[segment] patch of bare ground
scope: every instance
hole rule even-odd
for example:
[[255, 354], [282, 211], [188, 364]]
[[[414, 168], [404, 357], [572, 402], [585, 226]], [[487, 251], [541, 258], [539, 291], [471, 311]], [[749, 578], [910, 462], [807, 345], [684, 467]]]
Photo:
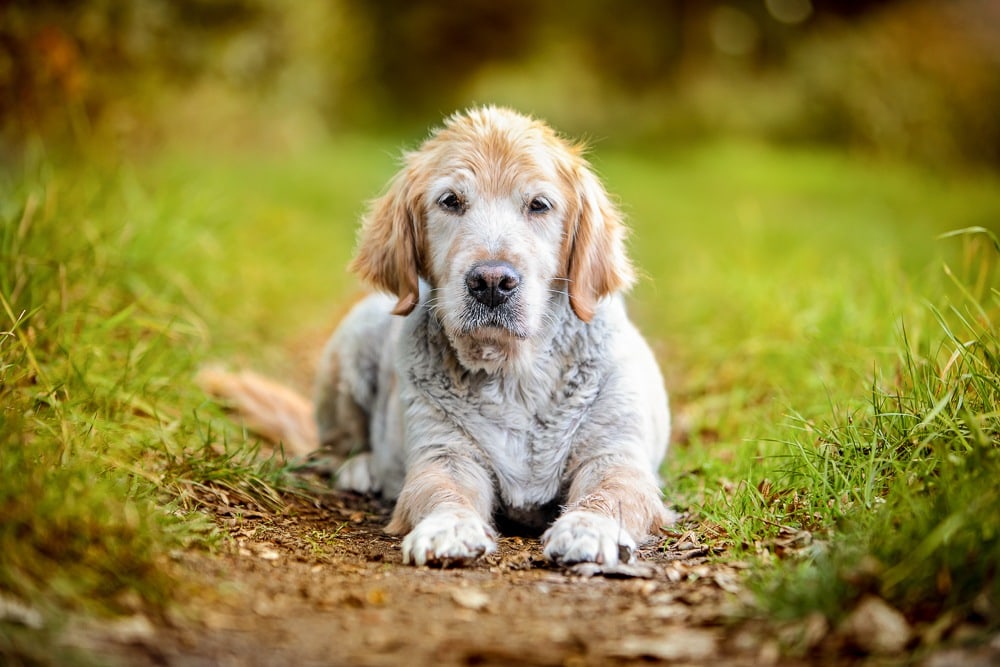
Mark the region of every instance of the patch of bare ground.
[[442, 569], [402, 566], [398, 539], [383, 533], [389, 509], [373, 499], [331, 493], [310, 504], [297, 502], [281, 515], [219, 505], [217, 520], [231, 538], [221, 553], [185, 552], [174, 556], [188, 599], [156, 622], [140, 615], [118, 623], [71, 632], [71, 641], [105, 661], [131, 665], [621, 665], [650, 663], [758, 665], [779, 662], [777, 641], [735, 621], [741, 604], [740, 566], [709, 563], [709, 550], [681, 526], [667, 543], [643, 547], [637, 566], [601, 571], [597, 569], [560, 570], [543, 561], [537, 538], [503, 537], [497, 552], [469, 567]]
[[[642, 548], [637, 564], [603, 571], [597, 567], [557, 568], [543, 560], [536, 537], [501, 537], [498, 551], [468, 567], [439, 569], [402, 566], [399, 539], [383, 533], [390, 509], [374, 499], [329, 492], [309, 503], [296, 499], [282, 514], [218, 502], [215, 520], [230, 537], [220, 553], [186, 551], [172, 555], [182, 592], [180, 603], [158, 619], [140, 612], [116, 621], [70, 626], [64, 642], [96, 658], [97, 664], [194, 666], [337, 665], [377, 666], [402, 665], [512, 665], [565, 666], [662, 664], [695, 665], [903, 664], [915, 662], [902, 645], [887, 651], [860, 650], [852, 634], [831, 627], [818, 615], [780, 624], [763, 622], [746, 616], [745, 565], [713, 559], [710, 547], [698, 542], [705, 529], [684, 516], [663, 541]], [[921, 663], [938, 667], [943, 659], [959, 658], [986, 665], [1000, 655], [1000, 643], [927, 655]]]

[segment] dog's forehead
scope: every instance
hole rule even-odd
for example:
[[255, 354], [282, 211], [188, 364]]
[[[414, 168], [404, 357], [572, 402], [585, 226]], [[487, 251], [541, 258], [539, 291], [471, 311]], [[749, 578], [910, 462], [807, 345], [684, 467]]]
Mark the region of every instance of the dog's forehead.
[[543, 123], [520, 116], [495, 115], [487, 118], [465, 116], [453, 119], [426, 142], [420, 151], [432, 157], [437, 182], [451, 177], [457, 180], [472, 181], [486, 194], [503, 195], [533, 182], [557, 182], [565, 179], [574, 162], [576, 151]]

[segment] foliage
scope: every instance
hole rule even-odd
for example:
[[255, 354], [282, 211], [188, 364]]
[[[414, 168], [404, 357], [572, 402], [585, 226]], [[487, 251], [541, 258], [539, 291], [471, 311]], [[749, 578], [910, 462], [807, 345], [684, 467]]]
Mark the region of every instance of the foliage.
[[0, 4], [0, 138], [15, 146], [34, 133], [55, 141], [69, 138], [78, 143], [91, 142], [94, 129], [102, 129], [97, 140], [123, 135], [156, 115], [156, 108], [207, 72], [263, 86], [275, 75], [282, 59], [276, 43], [281, 37], [277, 6], [264, 0], [146, 0], [140, 3], [117, 0], [30, 1]]
[[[71, 2], [6, 3], [0, 7], [0, 140], [16, 149], [30, 135], [87, 143], [93, 139], [143, 145], [194, 126], [213, 139], [221, 127], [245, 124], [247, 132], [273, 131], [280, 136], [316, 125], [339, 129], [425, 128], [456, 108], [483, 102], [508, 104], [544, 116], [569, 133], [590, 133], [643, 144], [652, 137], [680, 142], [708, 135], [750, 135], [780, 141], [847, 145], [932, 163], [971, 161], [996, 165], [1000, 159], [997, 9], [975, 0], [941, 3], [913, 0], [836, 3], [733, 1], [721, 5], [695, 2], [627, 4], [590, 0], [568, 7], [558, 2], [466, 2], [459, 9], [433, 0], [366, 2], [346, 0], [287, 3], [276, 0], [145, 0], [75, 0]], [[791, 16], [788, 7], [806, 8]]]
[[937, 324], [915, 340], [909, 334], [902, 340], [900, 361], [873, 389], [869, 408], [810, 430], [813, 441], [802, 438], [789, 444], [793, 460], [789, 467], [812, 481], [821, 497], [844, 498], [849, 507], [842, 534], [810, 559], [765, 576], [770, 604], [780, 613], [797, 615], [816, 608], [836, 620], [864, 593], [876, 593], [906, 613], [912, 622], [944, 619], [946, 628], [964, 620], [981, 621], [995, 628], [1000, 622], [1000, 580], [996, 568], [1000, 552], [1000, 496], [995, 483], [1000, 470], [1000, 339], [995, 322], [1000, 310], [996, 260], [1000, 249], [992, 232], [978, 228], [964, 233], [980, 235], [967, 241], [966, 267], [954, 281], [954, 292], [943, 307], [928, 306], [928, 317]]
[[177, 273], [177, 256], [186, 256], [185, 237], [162, 233], [183, 223], [149, 200], [140, 186], [123, 171], [114, 175], [45, 164], [21, 174], [4, 173], [0, 230], [0, 370], [0, 510], [0, 592], [48, 610], [124, 611], [147, 605], [153, 612], [170, 599], [173, 582], [165, 555], [169, 549], [189, 543], [212, 544], [219, 538], [203, 515], [192, 512], [199, 489], [229, 488], [239, 502], [275, 502], [277, 488], [290, 487], [278, 464], [257, 459], [241, 437], [239, 447], [227, 444], [234, 432], [190, 385], [197, 349], [204, 346], [204, 324], [186, 303], [184, 277]]
[[995, 31], [1000, 21], [1000, 12], [987, 8], [985, 17], [975, 3], [949, 7], [934, 3], [919, 3], [879, 12], [853, 30], [826, 30], [803, 42], [793, 55], [786, 84], [794, 112], [776, 120], [769, 133], [859, 146], [898, 156], [929, 162], [971, 160], [1000, 165], [1000, 126], [995, 123], [1000, 102], [1000, 69]]

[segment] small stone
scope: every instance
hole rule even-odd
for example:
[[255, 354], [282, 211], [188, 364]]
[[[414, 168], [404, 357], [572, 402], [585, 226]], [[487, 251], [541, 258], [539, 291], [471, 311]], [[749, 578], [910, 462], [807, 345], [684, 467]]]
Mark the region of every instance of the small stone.
[[488, 604], [490, 600], [489, 596], [481, 590], [474, 588], [456, 588], [451, 593], [451, 597], [455, 603], [464, 608], [476, 611], [484, 609]]
[[643, 562], [629, 563], [618, 563], [611, 565], [606, 565], [587, 562], [569, 566], [566, 570], [569, 574], [587, 578], [599, 576], [618, 579], [639, 578], [652, 579], [660, 572], [655, 565]]
[[656, 638], [629, 637], [612, 647], [609, 653], [615, 657], [628, 658], [647, 658], [666, 661], [686, 661], [701, 662], [715, 656], [717, 651], [717, 638], [715, 633], [707, 630], [678, 627], [672, 627], [663, 636]]
[[863, 598], [854, 610], [841, 625], [840, 632], [860, 650], [873, 654], [889, 654], [901, 652], [910, 640], [912, 631], [904, 616], [879, 597], [868, 595]]
[[817, 612], [813, 612], [806, 617], [802, 630], [802, 639], [803, 643], [807, 648], [812, 649], [816, 648], [823, 640], [829, 631], [829, 624], [824, 614]]
[[113, 641], [123, 644], [138, 644], [152, 642], [156, 633], [155, 628], [147, 617], [141, 613], [109, 621], [105, 626], [106, 636]]
[[4, 595], [0, 595], [0, 621], [15, 623], [36, 630], [43, 628], [44, 622], [41, 613], [36, 609], [21, 601], [13, 597], [9, 597]]

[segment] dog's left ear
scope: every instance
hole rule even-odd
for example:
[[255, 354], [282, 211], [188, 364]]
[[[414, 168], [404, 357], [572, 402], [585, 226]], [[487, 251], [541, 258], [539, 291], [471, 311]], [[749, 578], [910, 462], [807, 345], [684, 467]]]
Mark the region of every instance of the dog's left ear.
[[414, 196], [413, 165], [409, 164], [394, 178], [385, 194], [374, 201], [368, 214], [364, 219], [359, 236], [358, 247], [350, 268], [376, 287], [397, 295], [398, 301], [392, 314], [407, 315], [414, 309], [419, 300], [420, 252], [419, 203]]
[[630, 286], [634, 281], [634, 271], [625, 251], [626, 230], [621, 213], [613, 203], [597, 177], [582, 159], [573, 166], [577, 212], [575, 221], [571, 221], [567, 266], [568, 288], [571, 308], [582, 321], [589, 322], [594, 315], [597, 301], [612, 293]]

